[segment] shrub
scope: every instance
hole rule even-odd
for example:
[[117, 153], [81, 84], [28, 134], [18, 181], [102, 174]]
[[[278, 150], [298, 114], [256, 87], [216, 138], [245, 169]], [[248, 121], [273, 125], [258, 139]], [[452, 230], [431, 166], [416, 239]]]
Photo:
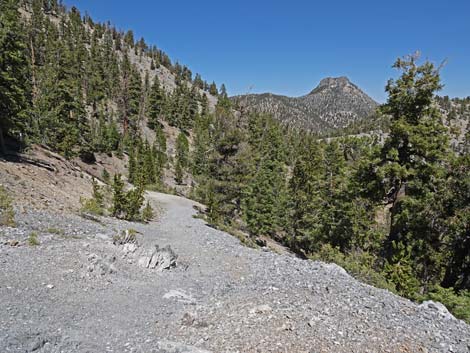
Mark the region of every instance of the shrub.
[[58, 228], [52, 227], [51, 227], [46, 230], [46, 231], [51, 234], [62, 235], [64, 235], [64, 230]]
[[129, 243], [134, 244], [138, 244], [137, 236], [138, 232], [134, 229], [130, 228], [121, 232], [120, 234], [116, 234], [113, 238], [113, 244], [118, 245], [123, 245]]
[[105, 183], [108, 184], [110, 183], [110, 175], [108, 171], [104, 168], [102, 172], [102, 178]]
[[81, 211], [87, 213], [95, 215], [104, 215], [104, 210], [103, 208], [96, 199], [92, 198], [88, 199], [84, 198], [80, 198], [81, 207]]
[[333, 247], [329, 244], [326, 244], [321, 247], [319, 251], [309, 257], [313, 260], [318, 260], [331, 263], [334, 263], [342, 267], [351, 275], [355, 278], [368, 284], [381, 288], [386, 289], [392, 292], [396, 292], [395, 286], [387, 280], [383, 273], [376, 269], [377, 258], [373, 255], [367, 252], [360, 250], [353, 251], [347, 254], [343, 253], [337, 248]]
[[28, 238], [28, 244], [31, 246], [36, 246], [40, 245], [40, 243], [38, 239], [38, 234], [35, 232], [31, 232]]
[[105, 211], [104, 206], [104, 196], [102, 190], [97, 181], [93, 177], [92, 181], [92, 185], [93, 189], [92, 194], [92, 198], [88, 199], [84, 198], [80, 198], [81, 207], [81, 211], [95, 215], [104, 215]]
[[142, 219], [140, 212], [140, 210], [144, 201], [143, 188], [140, 186], [134, 189], [127, 192], [125, 196], [125, 201], [126, 201], [124, 209], [125, 209], [125, 214], [124, 219], [131, 221], [138, 221]]
[[440, 286], [434, 286], [429, 293], [421, 298], [419, 299], [427, 300], [431, 300], [440, 302], [445, 305], [450, 312], [457, 318], [464, 320], [468, 323], [470, 323], [470, 291], [466, 290], [461, 291], [456, 293], [453, 288], [444, 288]]
[[15, 214], [12, 203], [12, 199], [8, 194], [5, 188], [0, 184], [0, 225], [12, 227], [16, 226], [15, 218]]
[[126, 200], [126, 195], [124, 191], [124, 183], [121, 179], [121, 174], [116, 174], [113, 179], [112, 190], [113, 195], [111, 211], [112, 216], [117, 217], [121, 217], [125, 210]]
[[147, 201], [146, 205], [142, 212], [142, 217], [144, 221], [150, 221], [152, 220], [154, 216], [153, 209], [148, 201]]

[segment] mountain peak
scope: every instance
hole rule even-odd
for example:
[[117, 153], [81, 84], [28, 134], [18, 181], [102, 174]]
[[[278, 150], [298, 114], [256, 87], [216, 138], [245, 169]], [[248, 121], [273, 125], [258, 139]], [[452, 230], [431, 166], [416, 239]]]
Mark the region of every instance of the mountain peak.
[[317, 87], [308, 94], [300, 97], [293, 97], [281, 96], [270, 94], [250, 95], [248, 99], [244, 99], [245, 96], [239, 96], [234, 98], [235, 101], [245, 101], [249, 109], [272, 114], [276, 118], [291, 125], [314, 130], [319, 132], [341, 128], [348, 126], [352, 123], [370, 116], [374, 111], [378, 104], [345, 76], [339, 77], [327, 77], [321, 80]]
[[319, 84], [319, 87], [324, 86], [341, 85], [345, 85], [351, 82], [350, 81], [346, 76], [341, 76], [339, 77], [327, 77], [321, 80]]
[[342, 76], [338, 77], [327, 77], [322, 79], [316, 88], [313, 89], [309, 94], [309, 95], [317, 93], [325, 89], [329, 89], [342, 88], [349, 86], [354, 86], [346, 76]]

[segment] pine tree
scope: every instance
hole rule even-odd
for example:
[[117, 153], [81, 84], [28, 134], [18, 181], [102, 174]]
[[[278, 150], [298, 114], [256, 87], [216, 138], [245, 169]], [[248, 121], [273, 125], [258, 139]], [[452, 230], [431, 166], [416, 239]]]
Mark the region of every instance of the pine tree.
[[446, 255], [445, 274], [441, 285], [446, 288], [453, 288], [456, 290], [470, 290], [470, 256], [470, 233], [468, 225], [470, 224], [470, 155], [463, 155], [456, 158], [452, 161], [449, 171], [447, 188], [442, 191], [443, 204], [445, 205], [446, 218], [443, 225], [443, 231], [444, 237], [442, 241], [445, 246]]
[[140, 75], [136, 68], [131, 64], [127, 55], [124, 55], [121, 65], [122, 78], [121, 85], [121, 90], [119, 100], [119, 106], [121, 113], [121, 118], [124, 135], [131, 132], [131, 136], [135, 134], [140, 110], [140, 106], [142, 87], [142, 83]]
[[0, 152], [5, 153], [5, 147], [4, 138], [7, 134], [18, 133], [24, 129], [25, 121], [24, 113], [28, 106], [29, 97], [28, 76], [28, 65], [25, 48], [26, 48], [23, 30], [19, 23], [18, 2], [13, 0], [1, 0], [0, 3], [0, 114]]
[[189, 164], [189, 143], [186, 136], [184, 132], [180, 132], [177, 139], [176, 144], [176, 154], [175, 175], [175, 179], [178, 184], [182, 184], [184, 177], [184, 171], [188, 168]]
[[126, 195], [124, 191], [124, 184], [121, 178], [121, 174], [115, 174], [113, 180], [112, 188], [113, 194], [112, 200], [111, 215], [118, 218], [122, 216], [126, 209]]
[[212, 125], [211, 117], [202, 115], [198, 115], [195, 120], [194, 135], [193, 149], [192, 158], [192, 172], [194, 176], [205, 175], [208, 173], [209, 154], [211, 151], [210, 143], [211, 145], [210, 129], [211, 123]]
[[[252, 179], [245, 192], [243, 203], [244, 218], [251, 233], [255, 235], [275, 235], [280, 228], [282, 223], [282, 215], [284, 214], [286, 177], [284, 163], [285, 156], [282, 136], [280, 127], [269, 118], [262, 116], [255, 116], [251, 118], [257, 120], [252, 126], [252, 135], [249, 141], [256, 146], [253, 155], [254, 167]], [[259, 152], [259, 156], [254, 155]]]
[[217, 96], [218, 94], [218, 90], [216, 85], [213, 81], [209, 88], [209, 93], [214, 96]]
[[232, 225], [235, 221], [241, 217], [241, 206], [243, 195], [249, 176], [247, 171], [251, 170], [252, 156], [252, 152], [244, 138], [246, 138], [239, 126], [240, 120], [233, 115], [231, 111], [217, 105], [214, 119], [213, 134], [210, 147], [208, 153], [208, 170], [204, 184], [198, 187], [197, 193], [201, 199], [207, 206], [207, 213], [211, 221], [217, 224]]
[[143, 182], [139, 180], [137, 187], [127, 192], [125, 196], [125, 208], [124, 206], [125, 214], [125, 219], [130, 221], [134, 221], [141, 220], [140, 213], [140, 209], [144, 201], [144, 189]]
[[148, 116], [149, 117], [148, 122], [148, 126], [152, 129], [156, 129], [160, 119], [162, 118], [165, 112], [166, 98], [165, 93], [161, 86], [157, 74], [155, 76], [151, 90], [149, 99]]
[[435, 208], [438, 203], [436, 191], [443, 187], [445, 176], [445, 168], [444, 164], [447, 155], [448, 141], [446, 130], [442, 123], [439, 109], [434, 101], [434, 94], [442, 87], [438, 71], [433, 64], [426, 62], [420, 67], [417, 63], [418, 56], [410, 56], [403, 59], [398, 59], [394, 67], [404, 72], [396, 81], [390, 80], [386, 87], [389, 97], [382, 110], [392, 118], [389, 136], [381, 150], [381, 164], [378, 170], [378, 175], [383, 184], [386, 198], [391, 206], [391, 226], [387, 241], [387, 258], [392, 266], [400, 261], [398, 249], [409, 249], [414, 275], [420, 278], [426, 286], [440, 280], [441, 274], [442, 258], [439, 253], [441, 246], [440, 232], [435, 226], [439, 217], [439, 211]]

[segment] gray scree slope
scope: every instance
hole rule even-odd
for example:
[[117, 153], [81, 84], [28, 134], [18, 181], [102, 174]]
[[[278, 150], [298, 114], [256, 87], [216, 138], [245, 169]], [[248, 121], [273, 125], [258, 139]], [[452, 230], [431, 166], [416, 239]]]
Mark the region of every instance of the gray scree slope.
[[[0, 352], [209, 352], [466, 352], [470, 352], [470, 327], [461, 321], [444, 315], [432, 305], [425, 308], [385, 291], [360, 283], [349, 276], [340, 267], [244, 247], [232, 236], [209, 227], [202, 220], [194, 218], [193, 202], [179, 197], [155, 193], [149, 193], [165, 209], [159, 221], [144, 226], [105, 218], [101, 224], [78, 217], [29, 212], [20, 215], [18, 229], [0, 229], [3, 234], [0, 250]], [[178, 267], [161, 272], [140, 267], [137, 260], [112, 243], [111, 236], [129, 227], [139, 231], [138, 238], [142, 248], [170, 245], [178, 257]], [[31, 231], [37, 231], [42, 245], [13, 247], [5, 243], [12, 239], [25, 240]], [[62, 230], [64, 235], [50, 233], [52, 227]]]

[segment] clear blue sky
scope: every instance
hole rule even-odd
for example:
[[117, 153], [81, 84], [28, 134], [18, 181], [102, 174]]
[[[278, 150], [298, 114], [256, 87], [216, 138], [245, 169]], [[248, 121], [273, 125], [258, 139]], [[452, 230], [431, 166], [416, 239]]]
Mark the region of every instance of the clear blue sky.
[[446, 88], [440, 93], [452, 96], [470, 96], [470, 0], [386, 0], [328, 0], [324, 1], [288, 0], [239, 0], [227, 2], [220, 0], [135, 0], [131, 1], [109, 0], [64, 0], [67, 6], [75, 5], [82, 13], [87, 12], [96, 20], [103, 21], [109, 20], [121, 30], [133, 29], [136, 38], [144, 37], [148, 43], [155, 44], [166, 52], [170, 58], [188, 66], [194, 73], [198, 72], [207, 80], [226, 84], [230, 95], [252, 92], [271, 92], [294, 96], [306, 94], [324, 77], [345, 75], [378, 101], [385, 101], [384, 84], [396, 74], [390, 67], [396, 58], [420, 49], [422, 56], [438, 64], [445, 59], [449, 60], [441, 73]]

